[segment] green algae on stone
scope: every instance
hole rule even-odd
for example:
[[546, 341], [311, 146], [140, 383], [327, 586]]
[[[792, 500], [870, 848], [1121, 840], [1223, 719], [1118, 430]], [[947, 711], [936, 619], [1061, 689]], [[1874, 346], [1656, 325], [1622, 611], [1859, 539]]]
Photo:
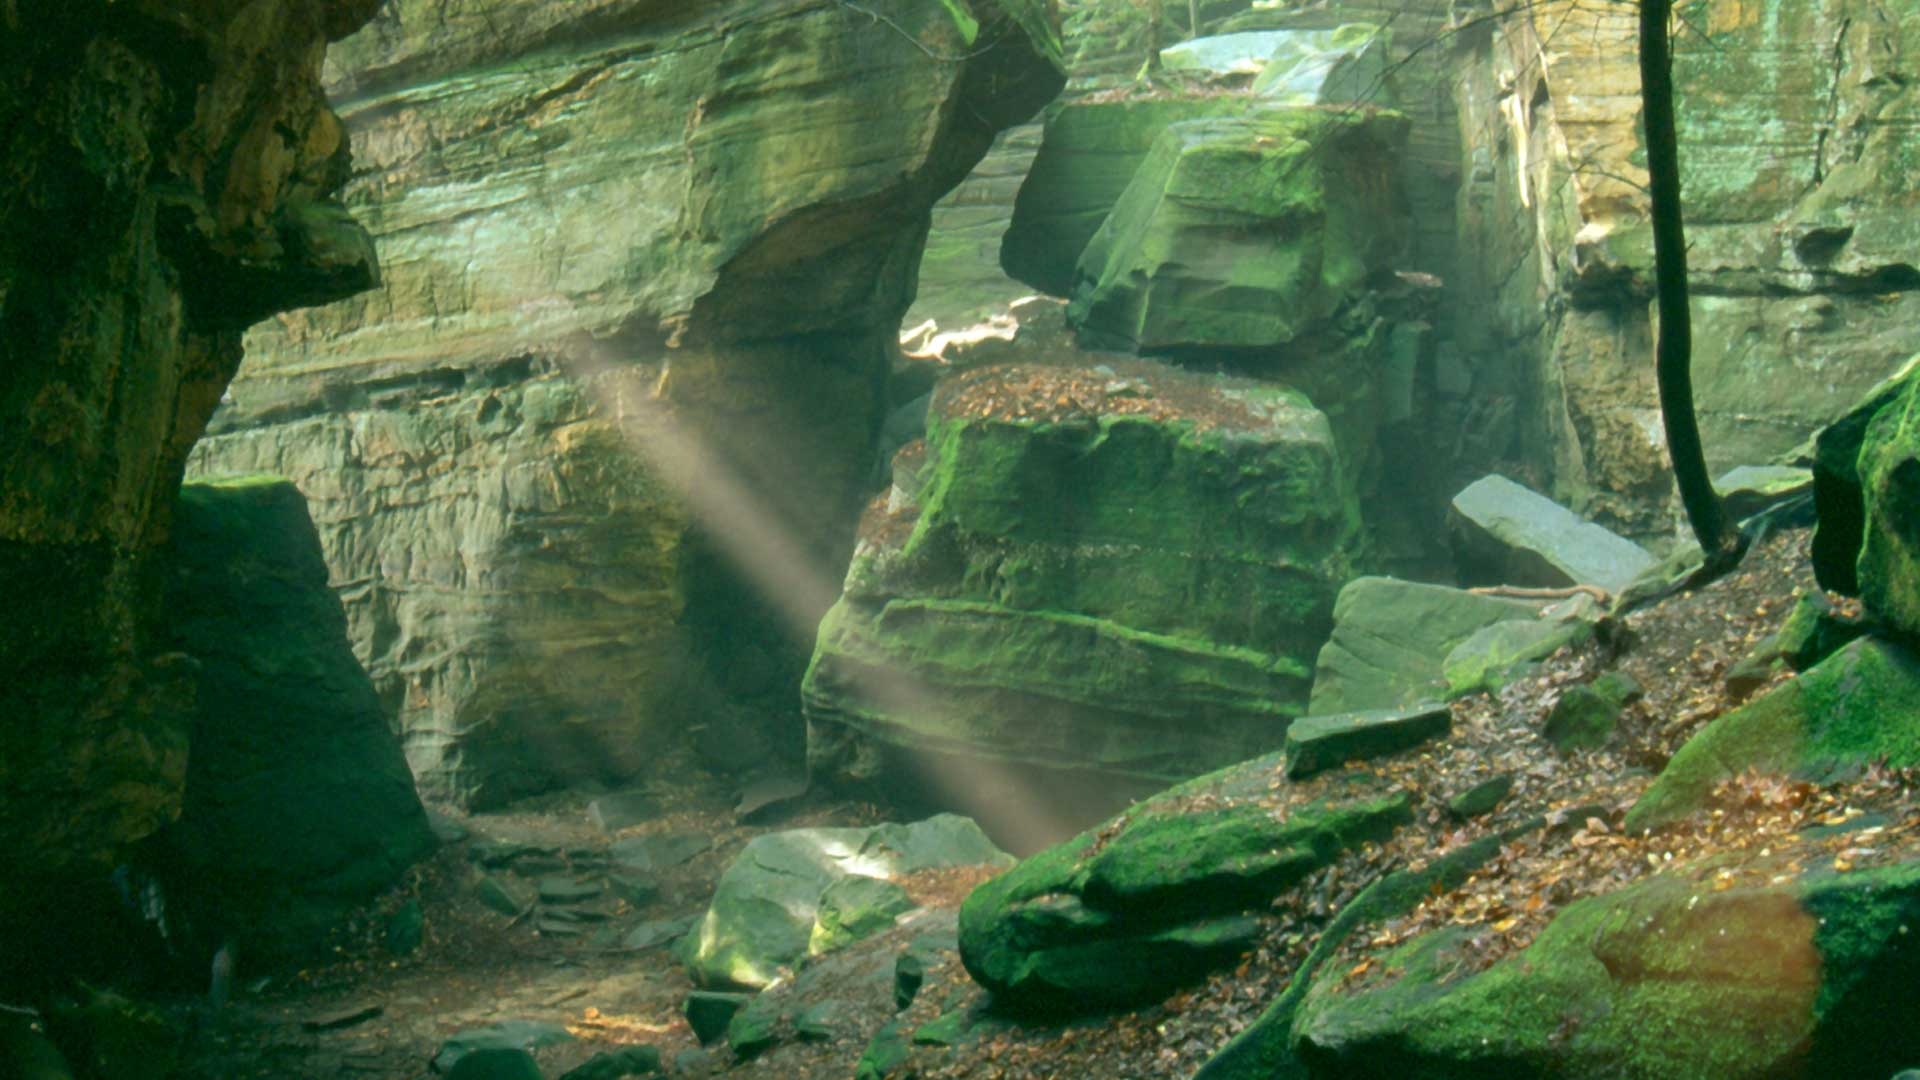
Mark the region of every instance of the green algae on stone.
[[1920, 976], [1920, 953], [1906, 941], [1920, 914], [1920, 866], [1906, 865], [1720, 891], [1678, 876], [1661, 876], [1611, 894], [1580, 900], [1560, 913], [1526, 950], [1479, 971], [1470, 928], [1448, 928], [1427, 934], [1377, 959], [1370, 972], [1351, 980], [1326, 975], [1310, 991], [1292, 1027], [1293, 1051], [1313, 1076], [1406, 1075], [1441, 1078], [1490, 1076], [1680, 1080], [1696, 1077], [1887, 1076], [1920, 1050], [1920, 1004], [1897, 988]]
[[1255, 803], [1235, 803], [1218, 809], [1191, 810], [1183, 800], [1207, 792], [1226, 798], [1243, 782], [1265, 783], [1279, 761], [1266, 757], [1188, 782], [1135, 808], [1116, 832], [1103, 826], [1041, 853], [975, 889], [960, 908], [960, 955], [971, 976], [1007, 1005], [1038, 1013], [1071, 1013], [1150, 1002], [1236, 958], [1259, 934], [1255, 913], [1274, 897], [1352, 847], [1383, 840], [1411, 818], [1411, 800], [1404, 794], [1293, 807], [1290, 812]]
[[1861, 638], [1761, 698], [1710, 723], [1683, 746], [1626, 816], [1625, 827], [1634, 831], [1667, 824], [1706, 807], [1716, 784], [1749, 770], [1786, 775], [1818, 783], [1833, 782], [1879, 761], [1899, 769], [1920, 766], [1920, 661], [1903, 646], [1879, 638]]
[[1165, 129], [1106, 221], [1081, 253], [1067, 319], [1083, 335], [1143, 352], [1181, 347], [1267, 348], [1289, 344], [1319, 327], [1397, 254], [1405, 241], [1405, 222], [1392, 163], [1406, 139], [1407, 123], [1399, 114], [1368, 109], [1326, 110], [1271, 107], [1236, 117], [1183, 122]]
[[1577, 618], [1502, 621], [1479, 629], [1450, 651], [1442, 662], [1442, 675], [1449, 700], [1483, 690], [1496, 691], [1508, 683], [1528, 664], [1548, 657], [1567, 645], [1584, 641], [1592, 635], [1592, 624]]
[[1405, 751], [1450, 731], [1452, 711], [1443, 704], [1429, 704], [1403, 710], [1376, 710], [1339, 714], [1327, 714], [1298, 718], [1290, 725], [1287, 740], [1287, 776], [1296, 780], [1357, 760], [1367, 760]]
[[1077, 101], [1065, 105], [1048, 115], [1043, 143], [1021, 187], [1000, 250], [1001, 264], [1009, 275], [1051, 295], [1065, 297], [1073, 291], [1075, 266], [1086, 246], [1104, 222], [1160, 134], [1170, 124], [1195, 118], [1236, 115], [1247, 108], [1245, 99], [1209, 95], [1125, 98], [1111, 101]]

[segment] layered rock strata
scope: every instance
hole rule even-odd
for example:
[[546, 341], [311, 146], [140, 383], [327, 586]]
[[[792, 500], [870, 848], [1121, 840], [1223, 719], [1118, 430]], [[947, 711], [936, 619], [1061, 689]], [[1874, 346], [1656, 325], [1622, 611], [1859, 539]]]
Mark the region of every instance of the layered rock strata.
[[381, 242], [388, 285], [366, 298], [261, 327], [197, 469], [285, 473], [309, 496], [359, 653], [406, 736], [409, 760], [430, 798], [483, 806], [552, 784], [642, 771], [674, 726], [721, 725], [740, 747], [791, 720], [791, 692], [817, 617], [833, 599], [884, 401], [884, 380], [935, 200], [965, 176], [1001, 128], [1026, 119], [1060, 87], [1056, 41], [1028, 0], [727, 3], [692, 11], [636, 0], [573, 5], [402, 0], [334, 52], [331, 82], [362, 162], [345, 195]]
[[[1182, 778], [1282, 745], [1287, 722], [1305, 709], [1313, 656], [1328, 633], [1334, 594], [1349, 572], [1357, 545], [1358, 509], [1326, 418], [1294, 391], [1134, 361], [1092, 368], [991, 367], [947, 381], [933, 395], [925, 444], [901, 451], [891, 498], [870, 508], [841, 600], [825, 618], [803, 690], [815, 776], [900, 782], [914, 775], [914, 759], [956, 759], [937, 798], [965, 800], [993, 786], [960, 782], [970, 769], [1038, 768], [1057, 778], [1037, 790], [1058, 791], [1061, 776], [1160, 782]], [[1005, 807], [971, 807], [996, 825]]]

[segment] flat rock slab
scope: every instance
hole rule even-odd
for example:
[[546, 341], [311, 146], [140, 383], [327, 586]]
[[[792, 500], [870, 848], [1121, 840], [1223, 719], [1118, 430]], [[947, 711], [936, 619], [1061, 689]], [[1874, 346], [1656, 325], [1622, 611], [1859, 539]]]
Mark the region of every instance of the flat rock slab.
[[803, 775], [791, 776], [773, 776], [756, 779], [743, 789], [734, 810], [735, 817], [742, 822], [760, 821], [772, 816], [780, 808], [804, 796], [809, 789], [808, 779]]
[[651, 920], [635, 926], [621, 941], [621, 948], [631, 951], [641, 951], [670, 944], [684, 937], [697, 920], [694, 916], [668, 920]]
[[541, 879], [538, 889], [539, 900], [548, 904], [579, 904], [593, 899], [603, 894], [604, 886], [601, 882], [555, 876]]
[[711, 837], [694, 834], [660, 834], [623, 839], [613, 844], [609, 853], [612, 862], [618, 867], [627, 870], [656, 873], [678, 867], [712, 848]]
[[1288, 778], [1299, 779], [1354, 761], [1373, 759], [1408, 750], [1451, 731], [1451, 710], [1445, 704], [1430, 704], [1407, 710], [1379, 710], [1299, 718], [1289, 728], [1286, 753]]
[[1745, 465], [1728, 471], [1713, 482], [1714, 489], [1722, 500], [1724, 512], [1730, 520], [1742, 520], [1792, 499], [1811, 495], [1814, 481], [1812, 469], [1779, 465]]
[[1552, 500], [1499, 474], [1489, 474], [1454, 496], [1450, 521], [1463, 576], [1472, 583], [1554, 587], [1586, 584], [1617, 595], [1657, 562], [1653, 556], [1640, 546], [1586, 520]]

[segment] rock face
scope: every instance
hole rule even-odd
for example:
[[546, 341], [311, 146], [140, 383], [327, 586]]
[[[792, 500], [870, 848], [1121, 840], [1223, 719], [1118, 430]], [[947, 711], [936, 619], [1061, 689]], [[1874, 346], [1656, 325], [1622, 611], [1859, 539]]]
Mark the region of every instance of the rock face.
[[994, 367], [948, 380], [933, 396], [924, 453], [902, 452], [893, 501], [870, 510], [842, 599], [824, 619], [804, 691], [813, 774], [859, 780], [898, 779], [918, 753], [1051, 770], [1055, 775], [1167, 782], [1280, 746], [1287, 722], [1306, 706], [1310, 658], [1328, 631], [1333, 593], [1348, 570], [1358, 517], [1325, 418], [1290, 390], [1137, 362], [1099, 368]]
[[1249, 103], [1236, 97], [1196, 96], [1074, 102], [1049, 114], [1041, 146], [1021, 187], [1000, 250], [1000, 260], [1008, 274], [1049, 294], [1065, 297], [1071, 295], [1080, 254], [1097, 233], [1163, 131], [1173, 123], [1201, 118], [1238, 116]]
[[760, 990], [801, 959], [830, 951], [891, 925], [893, 916], [913, 906], [893, 878], [927, 871], [979, 865], [1002, 866], [1012, 863], [971, 821], [952, 815], [941, 815], [909, 825], [891, 824], [867, 828], [795, 829], [754, 838], [722, 875], [708, 910], [683, 942], [682, 956], [696, 985], [707, 987]]
[[298, 490], [279, 478], [254, 477], [183, 488], [167, 558], [167, 644], [196, 660], [197, 676], [190, 762], [181, 817], [160, 836], [157, 871], [165, 884], [176, 933], [190, 933], [211, 948], [231, 936], [251, 965], [320, 946], [329, 930], [435, 845], [406, 764], [370, 682], [351, 652], [338, 596], [329, 587], [317, 536]]
[[1106, 219], [1079, 256], [1069, 319], [1084, 341], [1112, 342], [1130, 350], [1155, 352], [1181, 347], [1260, 349], [1302, 345], [1375, 276], [1392, 270], [1391, 260], [1405, 248], [1404, 215], [1393, 168], [1405, 146], [1406, 121], [1397, 115], [1368, 109], [1326, 110], [1275, 107], [1235, 117], [1173, 124], [1160, 133]]
[[1715, 891], [1676, 874], [1572, 904], [1523, 952], [1477, 972], [1468, 929], [1438, 930], [1379, 958], [1371, 973], [1351, 981], [1323, 977], [1303, 1004], [1293, 1026], [1294, 1047], [1307, 1076], [1399, 1075], [1428, 1076], [1665, 1077], [1888, 1076], [1920, 1056], [1920, 1006], [1899, 989], [1920, 974], [1920, 959], [1905, 937], [1920, 912], [1920, 868], [1908, 864], [1852, 873], [1777, 877], [1783, 883]]
[[400, 0], [333, 53], [330, 83], [362, 163], [345, 196], [381, 242], [387, 286], [364, 299], [262, 327], [196, 469], [285, 473], [309, 496], [359, 653], [406, 737], [409, 760], [429, 797], [479, 806], [580, 777], [630, 775], [651, 761], [668, 728], [691, 717], [750, 733], [796, 727], [789, 704], [813, 625], [834, 594], [884, 400], [885, 373], [935, 200], [967, 174], [1001, 128], [1027, 118], [1060, 87], [1056, 42], [1031, 0], [889, 0], [874, 18], [804, 0], [710, 4], [696, 14], [642, 0], [555, 6], [526, 0]]
[[240, 358], [240, 330], [276, 310], [350, 294], [373, 278], [366, 237], [327, 199], [347, 171], [346, 144], [318, 86], [323, 48], [371, 14], [365, 0], [267, 0], [252, 4], [77, 3], [0, 6], [0, 115], [8, 177], [0, 187], [0, 580], [8, 581], [10, 618], [0, 637], [0, 833], [9, 839], [0, 858], [0, 915], [10, 979], [30, 975], [31, 957], [14, 951], [13, 932], [46, 938], [48, 931], [16, 916], [21, 904], [62, 904], [64, 881], [103, 878], [119, 852], [178, 813], [186, 768], [185, 721], [178, 708], [191, 676], [155, 643], [153, 553], [164, 540], [183, 462]]
[[[1837, 416], [1911, 353], [1920, 279], [1913, 270], [1912, 143], [1902, 133], [1916, 90], [1907, 73], [1920, 42], [1912, 20], [1865, 20], [1840, 0], [1767, 0], [1717, 17], [1703, 34], [1676, 34], [1674, 72], [1695, 306], [1693, 375], [1705, 448], [1716, 469], [1769, 460]], [[1640, 147], [1634, 11], [1557, 2], [1493, 21], [1485, 34], [1467, 36], [1455, 88], [1462, 135], [1453, 344], [1474, 362], [1481, 442], [1500, 444], [1547, 475], [1543, 490], [1608, 524], [1651, 530], [1669, 486], [1652, 372], [1648, 305], [1651, 257]]]

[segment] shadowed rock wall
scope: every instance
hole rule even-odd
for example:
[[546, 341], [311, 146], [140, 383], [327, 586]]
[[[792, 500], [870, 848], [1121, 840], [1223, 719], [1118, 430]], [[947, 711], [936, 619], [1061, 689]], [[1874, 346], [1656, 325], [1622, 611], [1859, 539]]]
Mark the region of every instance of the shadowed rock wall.
[[[185, 459], [239, 361], [243, 327], [280, 309], [347, 295], [373, 280], [367, 238], [327, 197], [347, 174], [347, 142], [318, 82], [325, 45], [365, 21], [374, 5], [363, 0], [284, 0], [28, 4], [0, 2], [0, 341], [0, 579], [8, 588], [0, 655], [0, 925], [45, 940], [49, 929], [17, 913], [64, 902], [66, 883], [104, 877], [124, 848], [178, 813], [187, 755], [181, 699], [191, 692], [188, 661], [154, 653], [155, 579], [152, 555], [163, 542]], [[7, 943], [8, 979], [29, 975], [34, 959]]]

